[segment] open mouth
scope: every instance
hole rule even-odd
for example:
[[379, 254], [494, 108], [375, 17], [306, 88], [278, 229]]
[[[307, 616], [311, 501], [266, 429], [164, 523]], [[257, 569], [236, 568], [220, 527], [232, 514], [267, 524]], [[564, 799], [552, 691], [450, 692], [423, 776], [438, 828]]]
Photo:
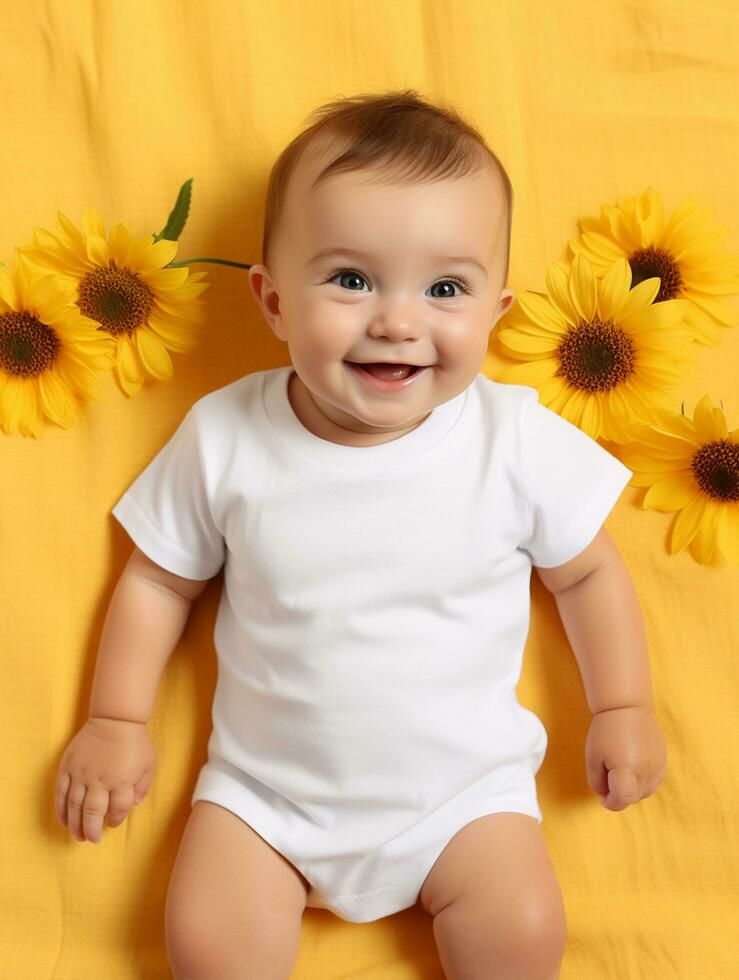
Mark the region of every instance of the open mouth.
[[418, 365], [406, 365], [385, 363], [355, 364], [352, 365], [381, 380], [389, 381], [405, 379], [415, 373], [420, 369]]
[[407, 387], [412, 384], [430, 368], [426, 366], [377, 363], [360, 364], [348, 361], [347, 364], [361, 380], [371, 388], [381, 391], [390, 391]]

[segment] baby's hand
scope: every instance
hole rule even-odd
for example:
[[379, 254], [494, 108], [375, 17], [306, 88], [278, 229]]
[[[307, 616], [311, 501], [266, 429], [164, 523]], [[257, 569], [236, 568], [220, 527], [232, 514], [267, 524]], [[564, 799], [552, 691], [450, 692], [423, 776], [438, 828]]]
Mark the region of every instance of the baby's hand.
[[623, 707], [600, 711], [593, 716], [586, 742], [586, 766], [588, 783], [608, 810], [620, 811], [652, 794], [665, 775], [667, 754], [666, 743], [652, 710], [645, 707]]
[[68, 825], [79, 841], [100, 842], [104, 818], [108, 816], [108, 825], [114, 827], [123, 822], [133, 805], [141, 802], [149, 788], [156, 768], [155, 749], [144, 723], [96, 717], [91, 717], [70, 742], [60, 762], [55, 798], [56, 815], [61, 825]]

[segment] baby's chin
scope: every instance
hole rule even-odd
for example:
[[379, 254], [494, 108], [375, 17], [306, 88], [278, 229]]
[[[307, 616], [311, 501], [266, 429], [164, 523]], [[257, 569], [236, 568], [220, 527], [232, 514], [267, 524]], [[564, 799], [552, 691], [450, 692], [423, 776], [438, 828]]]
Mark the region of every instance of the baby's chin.
[[373, 436], [384, 437], [402, 434], [415, 428], [427, 418], [435, 406], [415, 405], [406, 411], [399, 410], [397, 405], [372, 407], [339, 405], [332, 405], [327, 412], [322, 412], [329, 422], [345, 432], [358, 436]]

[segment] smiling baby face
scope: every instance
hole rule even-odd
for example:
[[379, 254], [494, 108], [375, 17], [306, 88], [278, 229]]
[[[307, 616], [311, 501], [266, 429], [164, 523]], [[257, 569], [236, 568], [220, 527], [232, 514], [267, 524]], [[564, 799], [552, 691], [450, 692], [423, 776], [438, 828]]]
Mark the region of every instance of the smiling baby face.
[[[435, 407], [457, 396], [474, 380], [484, 360], [492, 327], [513, 302], [514, 292], [502, 288], [506, 260], [506, 204], [499, 178], [486, 168], [468, 176], [415, 183], [400, 180], [375, 169], [334, 174], [311, 188], [313, 181], [327, 163], [329, 148], [310, 148], [292, 176], [269, 265], [253, 265], [249, 272], [251, 287], [275, 336], [287, 343], [294, 371], [289, 384], [290, 403], [303, 424], [320, 437], [347, 445], [367, 446], [395, 439], [419, 425]], [[385, 383], [357, 366], [387, 363], [417, 367], [407, 380]]]

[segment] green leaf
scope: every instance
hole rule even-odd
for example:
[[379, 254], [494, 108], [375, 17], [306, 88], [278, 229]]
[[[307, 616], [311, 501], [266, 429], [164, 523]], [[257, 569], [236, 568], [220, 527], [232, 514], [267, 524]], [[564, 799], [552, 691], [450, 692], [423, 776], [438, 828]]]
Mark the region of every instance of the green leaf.
[[185, 225], [189, 212], [193, 178], [189, 178], [181, 187], [175, 205], [169, 216], [165, 226], [154, 238], [154, 242], [164, 239], [171, 241], [177, 241]]

